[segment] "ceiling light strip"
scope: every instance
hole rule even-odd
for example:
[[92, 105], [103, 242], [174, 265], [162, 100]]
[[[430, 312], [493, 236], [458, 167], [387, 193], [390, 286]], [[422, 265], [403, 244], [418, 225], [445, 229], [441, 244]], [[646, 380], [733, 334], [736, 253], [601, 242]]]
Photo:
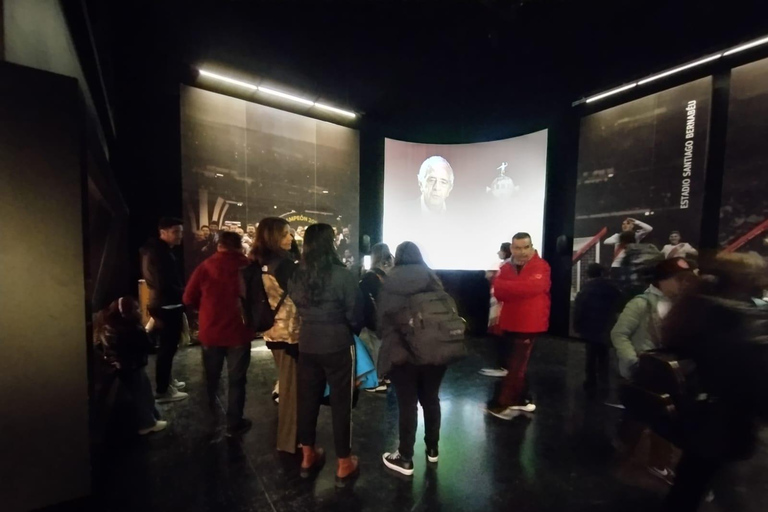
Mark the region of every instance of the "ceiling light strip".
[[356, 113], [319, 103], [263, 86], [258, 86], [237, 80], [221, 75], [209, 72], [201, 69], [199, 71], [201, 75], [243, 87], [263, 93], [292, 101], [311, 107], [316, 107], [320, 109], [332, 112], [348, 117], [353, 118], [357, 117]]
[[684, 70], [709, 62], [719, 59], [723, 54], [719, 53], [672, 69], [649, 77], [638, 81], [638, 85], [642, 85], [649, 82], [665, 77]]
[[760, 39], [735, 47], [723, 53], [724, 56], [728, 56], [735, 53], [755, 47], [764, 44], [768, 43], [768, 36]]
[[637, 86], [637, 83], [635, 82], [606, 92], [587, 98], [586, 101], [588, 103], [599, 100], [612, 95], [631, 89]]

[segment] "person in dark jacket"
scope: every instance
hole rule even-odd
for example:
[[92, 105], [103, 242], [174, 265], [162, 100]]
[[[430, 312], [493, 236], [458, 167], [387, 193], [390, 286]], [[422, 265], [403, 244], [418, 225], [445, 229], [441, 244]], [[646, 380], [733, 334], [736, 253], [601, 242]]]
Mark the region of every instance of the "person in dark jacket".
[[587, 269], [587, 275], [588, 281], [576, 297], [574, 307], [574, 330], [586, 340], [586, 377], [583, 388], [590, 394], [597, 392], [598, 382], [604, 390], [608, 388], [609, 372], [609, 358], [611, 343], [610, 333], [617, 320], [622, 301], [622, 294], [618, 287], [610, 280], [605, 277], [606, 269], [598, 263], [591, 263]]
[[283, 298], [289, 288], [289, 282], [297, 267], [293, 252], [296, 243], [291, 234], [289, 223], [284, 218], [272, 217], [261, 220], [258, 226], [251, 254], [254, 264], [261, 266], [263, 284], [271, 309], [276, 310], [274, 324], [263, 336], [267, 346], [272, 352], [278, 372], [278, 384], [275, 389], [279, 391], [278, 407], [277, 450], [295, 454], [297, 447], [297, 363], [299, 355], [299, 319], [296, 307], [292, 299], [287, 295]]
[[407, 308], [409, 297], [419, 293], [442, 290], [442, 285], [438, 277], [426, 264], [418, 247], [413, 242], [404, 242], [396, 249], [395, 266], [389, 273], [383, 285], [378, 306], [377, 324], [382, 341], [378, 370], [381, 375], [389, 376], [397, 394], [399, 413], [399, 449], [393, 453], [384, 453], [382, 458], [386, 467], [404, 475], [412, 476], [415, 437], [418, 423], [417, 404], [421, 404], [424, 413], [426, 454], [428, 461], [435, 464], [438, 460], [438, 448], [441, 419], [439, 389], [447, 367], [443, 365], [417, 365], [409, 351], [399, 323], [399, 313]]
[[[365, 327], [361, 333], [360, 338], [366, 346], [375, 365], [378, 359], [381, 341], [377, 335], [377, 327], [376, 316], [378, 297], [387, 273], [393, 266], [395, 260], [386, 244], [380, 243], [373, 246], [371, 250], [371, 269], [365, 273], [359, 284], [364, 302], [364, 309]], [[386, 393], [387, 385], [384, 379], [381, 379], [378, 387], [365, 390], [374, 393]]]
[[298, 310], [301, 323], [299, 338], [298, 391], [298, 421], [299, 441], [302, 445], [303, 457], [300, 475], [308, 477], [322, 466], [324, 451], [315, 447], [317, 419], [326, 384], [330, 386], [330, 403], [332, 412], [335, 448], [338, 461], [336, 485], [343, 488], [359, 474], [358, 458], [351, 455], [351, 414], [355, 360], [354, 334], [358, 334], [363, 326], [362, 299], [356, 278], [344, 267], [335, 250], [333, 228], [326, 224], [314, 224], [306, 230], [301, 263], [289, 284], [289, 293]]
[[227, 436], [240, 435], [250, 429], [251, 421], [243, 417], [246, 391], [246, 377], [250, 362], [251, 341], [255, 335], [243, 323], [240, 311], [239, 277], [241, 269], [249, 264], [247, 259], [242, 253], [241, 236], [233, 232], [223, 232], [219, 238], [217, 253], [205, 260], [192, 274], [183, 297], [184, 304], [191, 308], [199, 310], [199, 322], [200, 328], [198, 336], [202, 346], [202, 355], [207, 385], [209, 408], [216, 418], [216, 399], [224, 362], [227, 361], [228, 383]]
[[129, 394], [133, 405], [140, 435], [144, 435], [164, 430], [169, 423], [160, 420], [160, 415], [156, 407], [151, 385], [146, 369], [151, 343], [147, 333], [142, 325], [138, 304], [132, 297], [121, 297], [100, 313], [98, 319], [97, 341], [105, 361], [116, 369], [118, 378]]
[[179, 390], [185, 387], [183, 382], [171, 381], [173, 360], [179, 344], [183, 328], [184, 307], [182, 301], [184, 285], [182, 264], [174, 248], [180, 245], [183, 237], [182, 221], [177, 218], [161, 218], [158, 224], [159, 237], [151, 239], [141, 248], [141, 271], [149, 291], [148, 312], [154, 320], [154, 327], [159, 343], [156, 364], [156, 399], [159, 404], [187, 399], [188, 395]]
[[[763, 289], [768, 287], [768, 269], [762, 257], [755, 253], [746, 254], [726, 253], [718, 255], [714, 261], [702, 265], [703, 278], [695, 291], [682, 298], [671, 310], [662, 328], [662, 345], [671, 350], [681, 359], [689, 359], [694, 362], [698, 396], [684, 404], [676, 404], [682, 423], [681, 448], [683, 453], [677, 468], [677, 477], [665, 503], [665, 511], [688, 512], [697, 510], [714, 477], [730, 462], [749, 458], [756, 452], [758, 425], [768, 418], [768, 306], [762, 299]], [[733, 503], [729, 511], [743, 508]]]

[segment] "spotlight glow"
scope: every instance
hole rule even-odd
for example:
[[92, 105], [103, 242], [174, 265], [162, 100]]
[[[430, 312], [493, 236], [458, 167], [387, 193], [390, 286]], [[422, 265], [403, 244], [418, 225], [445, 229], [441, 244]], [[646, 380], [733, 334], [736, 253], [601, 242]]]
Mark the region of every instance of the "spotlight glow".
[[690, 63], [689, 63], [649, 77], [645, 79], [638, 81], [638, 86], [673, 74], [711, 61], [718, 59], [724, 54], [719, 53]]
[[314, 106], [316, 104], [314, 102], [295, 96], [261, 86], [257, 89], [263, 93], [276, 96], [303, 104], [310, 106]]
[[588, 103], [599, 100], [612, 95], [631, 89], [637, 86], [637, 83], [632, 83], [594, 96], [593, 96], [586, 99], [586, 103]]
[[315, 103], [315, 106], [318, 108], [336, 113], [349, 117], [353, 118], [357, 117], [355, 113], [336, 108], [319, 103]]
[[767, 43], [768, 43], [768, 37], [765, 37], [739, 46], [727, 51], [722, 55], [726, 56], [745, 50]]
[[204, 76], [212, 78], [229, 83], [247, 88], [253, 90], [257, 90], [258, 88], [257, 86], [244, 82], [213, 73], [203, 70], [199, 70], [200, 74]]

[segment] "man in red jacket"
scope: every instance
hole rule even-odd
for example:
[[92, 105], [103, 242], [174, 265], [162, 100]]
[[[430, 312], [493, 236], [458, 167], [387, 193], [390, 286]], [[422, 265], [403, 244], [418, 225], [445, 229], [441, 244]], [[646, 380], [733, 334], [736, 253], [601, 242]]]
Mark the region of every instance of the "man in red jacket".
[[248, 261], [242, 252], [241, 238], [236, 232], [222, 232], [219, 236], [216, 253], [198, 266], [193, 273], [186, 287], [183, 298], [184, 304], [199, 310], [199, 337], [202, 347], [203, 361], [206, 377], [210, 409], [215, 418], [217, 392], [224, 361], [227, 360], [228, 384], [227, 436], [245, 433], [252, 425], [250, 420], [243, 418], [245, 399], [246, 376], [250, 361], [250, 351], [253, 334], [242, 322], [239, 292], [240, 269], [248, 265]]
[[526, 401], [525, 392], [527, 368], [535, 337], [548, 330], [550, 307], [550, 268], [547, 262], [539, 257], [533, 247], [530, 235], [526, 233], [517, 233], [512, 240], [512, 259], [503, 265], [493, 284], [494, 294], [497, 300], [502, 304], [499, 325], [509, 349], [508, 372], [501, 384], [492, 405], [488, 409], [489, 413], [502, 419], [511, 420], [520, 412], [534, 412], [537, 406], [531, 401]]

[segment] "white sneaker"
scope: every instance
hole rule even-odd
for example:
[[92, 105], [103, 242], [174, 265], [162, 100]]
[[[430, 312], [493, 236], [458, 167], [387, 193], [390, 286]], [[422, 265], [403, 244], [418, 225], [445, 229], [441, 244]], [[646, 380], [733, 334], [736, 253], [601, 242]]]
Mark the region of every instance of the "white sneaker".
[[504, 408], [488, 408], [484, 411], [498, 418], [502, 419], [506, 421], [510, 421], [519, 415], [519, 411], [515, 410], [510, 407]]
[[189, 395], [186, 393], [178, 391], [175, 387], [169, 386], [167, 391], [164, 393], [155, 395], [155, 399], [157, 403], [167, 403], [179, 401], [187, 399]]
[[501, 368], [484, 368], [486, 369], [481, 369], [478, 373], [484, 376], [493, 377], [506, 377], [508, 374], [508, 370]]
[[534, 412], [536, 410], [536, 406], [534, 403], [530, 402], [529, 403], [522, 405], [515, 405], [510, 407], [510, 409], [517, 411], [525, 412], [530, 413]]
[[382, 383], [383, 384], [381, 384], [374, 388], [366, 388], [365, 391], [371, 393], [386, 393], [388, 389], [387, 385], [386, 385]]
[[160, 420], [161, 421], [156, 421], [155, 425], [149, 428], [139, 430], [138, 433], [140, 435], [145, 435], [156, 432], [160, 432], [166, 428], [169, 422]]
[[182, 390], [186, 387], [186, 383], [181, 381], [176, 380], [178, 379], [173, 379], [171, 383], [172, 386], [178, 390]]

